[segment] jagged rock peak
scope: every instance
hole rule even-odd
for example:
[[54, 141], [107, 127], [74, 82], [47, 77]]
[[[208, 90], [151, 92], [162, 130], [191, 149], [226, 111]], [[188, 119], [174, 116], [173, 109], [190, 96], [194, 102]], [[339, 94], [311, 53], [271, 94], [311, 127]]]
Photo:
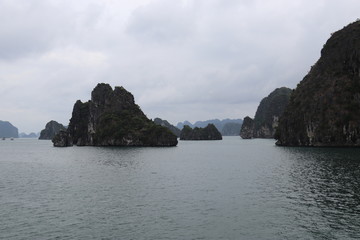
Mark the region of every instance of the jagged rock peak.
[[177, 146], [177, 137], [171, 131], [164, 127], [156, 125], [153, 121], [149, 120], [141, 110], [139, 106], [135, 104], [134, 98], [132, 94], [122, 87], [115, 87], [114, 91], [109, 84], [101, 83], [94, 88], [91, 94], [91, 100], [84, 103], [79, 100], [75, 103], [69, 125], [67, 134], [63, 133], [55, 139], [54, 146], [61, 146], [65, 145], [70, 146], [74, 144], [78, 146]]
[[321, 57], [299, 84], [292, 94], [289, 104], [280, 120], [278, 130], [276, 134], [277, 145], [290, 146], [360, 146], [360, 33], [360, 22], [357, 21], [332, 34], [321, 51]]
[[132, 107], [136, 104], [135, 103], [133, 95], [124, 88], [122, 87], [115, 87], [113, 91], [112, 87], [108, 84], [104, 83], [99, 83], [93, 90], [91, 94], [91, 101], [96, 105], [94, 106], [99, 106], [113, 108], [118, 110], [120, 109], [122, 110], [127, 108]]

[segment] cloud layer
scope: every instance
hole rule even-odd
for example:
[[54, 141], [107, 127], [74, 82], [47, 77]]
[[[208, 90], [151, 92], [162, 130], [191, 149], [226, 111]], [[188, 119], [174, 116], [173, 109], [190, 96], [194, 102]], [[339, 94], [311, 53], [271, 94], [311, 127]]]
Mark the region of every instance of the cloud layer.
[[186, 120], [194, 121], [215, 118], [242, 118], [248, 115], [253, 116], [259, 101], [277, 87], [285, 86], [294, 88], [320, 56], [321, 47], [333, 32], [356, 20], [360, 2], [353, 0], [321, 0], [317, 1], [303, 0], [288, 1], [282, 0], [227, 1], [217, 0], [187, 0], [180, 1], [158, 0], [117, 1], [113, 0], [81, 0], [77, 1], [63, 0], [35, 0], [31, 1], [17, 0], [0, 0], [0, 74], [2, 103], [0, 119], [10, 121], [22, 131], [39, 131], [52, 119], [67, 124], [76, 99], [88, 100], [92, 89], [99, 82], [107, 82], [114, 86], [121, 85], [134, 94], [136, 101], [150, 118], [160, 117], [175, 123]]

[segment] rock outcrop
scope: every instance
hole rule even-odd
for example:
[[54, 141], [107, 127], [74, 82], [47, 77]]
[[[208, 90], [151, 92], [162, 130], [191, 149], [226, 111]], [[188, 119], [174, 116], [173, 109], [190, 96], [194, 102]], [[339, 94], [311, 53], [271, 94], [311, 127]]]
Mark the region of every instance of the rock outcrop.
[[45, 129], [43, 129], [40, 133], [39, 139], [42, 140], [50, 140], [54, 138], [54, 136], [62, 130], [66, 130], [66, 128], [61, 124], [53, 120], [52, 120], [46, 124]]
[[185, 125], [181, 131], [180, 136], [180, 140], [222, 140], [222, 136], [221, 134], [216, 127], [212, 124], [208, 124], [205, 128], [201, 128], [195, 127], [193, 130], [190, 126], [186, 125]]
[[64, 130], [60, 130], [54, 137], [52, 140], [53, 143], [55, 147], [64, 147], [73, 146], [73, 142], [72, 138], [69, 133], [68, 131]]
[[19, 138], [18, 129], [9, 122], [7, 121], [1, 121], [0, 119], [0, 137], [3, 138]]
[[244, 119], [240, 132], [240, 134], [241, 138], [246, 139], [250, 139], [254, 137], [254, 120], [248, 116], [247, 115]]
[[310, 71], [298, 85], [291, 97], [289, 104], [280, 120], [276, 137], [277, 141], [277, 145], [290, 146], [360, 146], [360, 33], [360, 21], [357, 21], [332, 34], [321, 51], [321, 57], [311, 69]]
[[180, 129], [179, 129], [171, 124], [166, 120], [163, 120], [159, 118], [155, 118], [154, 121], [155, 124], [162, 126], [167, 128], [178, 137], [180, 136], [180, 131], [181, 133]]
[[247, 117], [246, 122], [245, 123], [245, 118], [240, 132], [240, 136], [244, 139], [257, 138], [273, 138], [275, 134], [275, 131], [278, 125], [279, 118], [283, 113], [285, 109], [289, 102], [290, 97], [292, 90], [283, 86], [282, 88], [277, 88], [261, 101], [257, 109], [254, 119]]
[[133, 95], [122, 87], [116, 87], [113, 89], [109, 84], [101, 83], [96, 86], [91, 94], [91, 100], [84, 103], [79, 100], [75, 103], [67, 132], [61, 135], [57, 135], [54, 139], [54, 146], [60, 145], [64, 145], [68, 146], [73, 144], [79, 146], [177, 146], [177, 137], [171, 131], [164, 127], [157, 125], [152, 121], [147, 118], [138, 105], [135, 104]]

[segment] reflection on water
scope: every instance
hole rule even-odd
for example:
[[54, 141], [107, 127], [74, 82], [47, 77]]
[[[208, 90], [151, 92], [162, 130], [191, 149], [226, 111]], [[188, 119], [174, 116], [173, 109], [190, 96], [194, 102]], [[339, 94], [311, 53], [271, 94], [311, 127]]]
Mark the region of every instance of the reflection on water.
[[[285, 160], [290, 163], [288, 170], [289, 182], [294, 190], [288, 197], [292, 205], [292, 210], [299, 214], [298, 219], [299, 225], [307, 228], [315, 233], [325, 238], [339, 237], [343, 237], [350, 233], [350, 237], [360, 237], [357, 231], [360, 227], [360, 149], [310, 148], [281, 148], [286, 154]], [[311, 222], [310, 226], [305, 222], [301, 222], [305, 219]]]
[[[87, 147], [85, 151], [89, 154], [89, 160], [95, 162], [102, 165], [118, 167], [129, 168], [134, 168], [140, 163], [141, 155], [145, 150], [142, 148], [129, 147], [129, 148], [106, 147]], [[80, 153], [83, 154], [85, 153]]]

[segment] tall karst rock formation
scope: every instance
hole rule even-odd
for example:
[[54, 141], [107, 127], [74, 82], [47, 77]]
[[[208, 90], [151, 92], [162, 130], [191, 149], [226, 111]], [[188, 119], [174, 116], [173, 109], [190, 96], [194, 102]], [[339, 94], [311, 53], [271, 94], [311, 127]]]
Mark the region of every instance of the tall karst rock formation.
[[262, 99], [257, 109], [254, 119], [252, 119], [249, 117], [245, 117], [243, 124], [240, 131], [240, 135], [243, 139], [260, 138], [273, 138], [278, 124], [279, 118], [282, 114], [289, 101], [292, 90], [286, 87], [282, 87], [276, 89], [272, 92], [266, 97]]
[[168, 129], [162, 126], [157, 125], [152, 121], [147, 118], [138, 105], [135, 104], [133, 95], [122, 87], [116, 87], [113, 89], [109, 84], [101, 83], [96, 86], [91, 94], [91, 100], [84, 103], [79, 100], [75, 103], [69, 125], [67, 131], [62, 131], [53, 138], [54, 146], [70, 146], [73, 144], [80, 146], [176, 146], [178, 142], [176, 136]]
[[356, 21], [333, 34], [323, 47], [320, 58], [305, 77], [298, 85], [291, 97], [289, 104], [280, 120], [276, 137], [277, 141], [277, 145], [290, 146], [360, 146], [360, 21]]

